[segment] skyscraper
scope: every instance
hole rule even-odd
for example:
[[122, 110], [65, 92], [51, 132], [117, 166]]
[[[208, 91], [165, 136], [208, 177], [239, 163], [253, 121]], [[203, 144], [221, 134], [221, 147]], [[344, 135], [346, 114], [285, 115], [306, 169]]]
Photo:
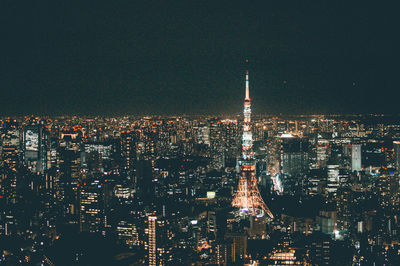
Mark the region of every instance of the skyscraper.
[[149, 266], [156, 266], [157, 264], [157, 259], [156, 232], [157, 217], [155, 216], [149, 216], [148, 219], [148, 244], [149, 262]]
[[352, 171], [361, 171], [361, 144], [352, 144], [352, 155], [351, 159], [352, 165]]
[[306, 140], [298, 138], [288, 134], [284, 134], [282, 137], [282, 151], [281, 155], [282, 173], [284, 174], [293, 175], [301, 173], [308, 169], [308, 143]]
[[2, 124], [4, 124], [2, 131], [0, 133], [1, 155], [1, 165], [4, 167], [15, 172], [19, 162], [20, 152], [20, 133], [17, 122], [8, 120]]
[[262, 199], [258, 188], [255, 168], [255, 164], [253, 148], [253, 144], [251, 128], [251, 100], [249, 96], [249, 82], [248, 71], [246, 71], [246, 88], [244, 106], [244, 121], [243, 125], [242, 148], [241, 176], [239, 180], [238, 188], [232, 203], [233, 206], [239, 208], [241, 213], [244, 214], [248, 213], [253, 216], [263, 216], [265, 212], [273, 219], [273, 215]]
[[165, 265], [166, 256], [170, 251], [166, 252], [166, 247], [168, 248], [167, 236], [166, 227], [166, 220], [161, 217], [153, 216], [148, 216], [148, 227], [147, 231], [148, 235], [148, 261], [149, 265], [156, 265], [160, 266]]
[[124, 168], [128, 170], [132, 170], [134, 167], [135, 162], [136, 158], [136, 140], [134, 135], [133, 132], [127, 131], [123, 131], [121, 135], [121, 156], [123, 159], [122, 164]]
[[24, 132], [24, 157], [25, 161], [31, 168], [32, 172], [39, 172], [43, 173], [43, 172], [47, 167], [47, 147], [46, 149], [47, 141], [47, 135], [43, 126], [39, 124], [33, 124], [25, 127]]
[[393, 141], [394, 151], [394, 165], [397, 171], [400, 171], [400, 141]]
[[80, 221], [80, 231], [99, 232], [102, 230], [105, 224], [104, 221], [104, 204], [102, 192], [102, 185], [97, 181], [87, 183], [86, 182], [81, 185], [80, 194], [80, 213], [79, 217]]

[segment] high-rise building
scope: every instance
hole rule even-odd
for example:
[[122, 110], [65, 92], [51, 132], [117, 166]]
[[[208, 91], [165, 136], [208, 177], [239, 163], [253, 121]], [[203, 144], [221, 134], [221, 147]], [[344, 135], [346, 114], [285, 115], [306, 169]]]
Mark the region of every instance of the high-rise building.
[[137, 191], [138, 196], [147, 201], [151, 199], [154, 195], [155, 190], [154, 192], [153, 172], [152, 168], [151, 161], [147, 160], [138, 160], [136, 166], [136, 175], [134, 183], [134, 185]]
[[225, 153], [224, 132], [222, 125], [220, 121], [213, 121], [210, 126], [210, 136], [211, 158], [212, 162], [211, 164], [211, 168], [216, 169], [220, 169], [224, 167], [225, 167]]
[[24, 155], [25, 163], [30, 167], [33, 172], [39, 172], [43, 173], [47, 168], [47, 135], [43, 126], [39, 124], [35, 124], [31, 125], [25, 126], [23, 138], [24, 148]]
[[339, 165], [332, 164], [328, 164], [327, 167], [327, 178], [328, 176], [327, 183], [327, 192], [330, 193], [336, 193], [340, 183], [339, 174]]
[[352, 144], [352, 155], [351, 159], [352, 167], [352, 171], [361, 171], [361, 144]]
[[[112, 141], [108, 141], [104, 142], [88, 142], [83, 145], [81, 155], [81, 161], [82, 167], [87, 169], [89, 163], [94, 163], [98, 165], [94, 168], [100, 171], [107, 171], [113, 167], [116, 161], [116, 156], [119, 155], [117, 151], [117, 143]], [[95, 159], [95, 161], [92, 160]]]
[[15, 172], [20, 160], [20, 153], [21, 149], [20, 140], [20, 131], [17, 122], [8, 120], [3, 123], [3, 127], [0, 133], [1, 154], [0, 159], [1, 157], [1, 165], [6, 169], [11, 170]]
[[80, 196], [80, 213], [79, 217], [80, 225], [80, 231], [99, 232], [105, 226], [104, 219], [105, 215], [104, 208], [104, 202], [102, 192], [102, 185], [98, 181], [94, 181], [90, 183], [83, 182], [81, 185], [79, 196]]
[[157, 264], [157, 252], [156, 237], [156, 233], [157, 217], [155, 216], [149, 216], [148, 219], [148, 244], [149, 262], [149, 266], [156, 266]]
[[72, 149], [68, 149], [65, 147], [59, 148], [59, 169], [58, 173], [59, 177], [59, 185], [62, 190], [63, 195], [64, 199], [63, 200], [65, 204], [76, 204], [78, 197], [77, 185], [80, 181], [80, 173], [81, 167], [80, 158], [81, 158], [78, 152]]
[[160, 219], [156, 216], [149, 216], [148, 219], [148, 262], [150, 266], [155, 265], [161, 266], [165, 265], [166, 250], [165, 248], [166, 242], [165, 219]]
[[299, 174], [305, 172], [308, 168], [308, 144], [306, 140], [291, 136], [293, 135], [284, 134], [282, 137], [282, 155], [281, 153], [282, 172], [283, 174], [292, 175]]
[[400, 141], [393, 141], [394, 153], [394, 164], [397, 171], [400, 171]]
[[317, 143], [316, 152], [316, 168], [321, 168], [326, 167], [326, 164], [330, 155], [330, 145], [327, 139], [318, 139]]
[[136, 159], [136, 141], [135, 137], [131, 131], [123, 131], [121, 135], [121, 148], [122, 166], [126, 169], [131, 170], [135, 167], [134, 166]]
[[49, 169], [53, 167], [56, 168], [57, 166], [58, 155], [60, 155], [57, 153], [58, 145], [58, 138], [53, 136], [54, 137], [49, 138], [47, 148], [47, 168]]
[[20, 137], [20, 132], [17, 121], [7, 120], [2, 123], [2, 127], [0, 133], [0, 169], [1, 167], [0, 176], [0, 195], [4, 196], [14, 202], [16, 201], [17, 193], [17, 177], [18, 167], [20, 163], [21, 152]]
[[207, 126], [202, 126], [198, 128], [197, 135], [197, 143], [202, 144], [210, 145], [210, 128]]

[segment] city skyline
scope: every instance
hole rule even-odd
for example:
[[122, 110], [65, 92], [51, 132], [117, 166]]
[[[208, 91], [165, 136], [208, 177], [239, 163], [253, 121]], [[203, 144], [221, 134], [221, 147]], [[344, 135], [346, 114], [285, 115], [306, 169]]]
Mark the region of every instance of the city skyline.
[[400, 265], [400, 115], [397, 102], [397, 9], [371, 1], [357, 2], [285, 1], [130, 1], [124, 0], [87, 2], [43, 1], [9, 1], [0, 10], [1, 43], [0, 102], [0, 265], [86, 266], [117, 265], [125, 266], [246, 265]]

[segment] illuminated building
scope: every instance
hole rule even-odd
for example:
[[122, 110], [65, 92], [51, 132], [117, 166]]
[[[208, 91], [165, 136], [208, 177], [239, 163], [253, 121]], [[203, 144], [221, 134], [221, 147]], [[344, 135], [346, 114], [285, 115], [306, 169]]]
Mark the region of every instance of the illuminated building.
[[399, 186], [398, 176], [394, 173], [393, 169], [388, 170], [386, 169], [381, 169], [380, 173], [376, 181], [375, 192], [378, 197], [378, 201], [381, 207], [386, 210], [391, 210], [400, 204], [400, 200], [398, 196]]
[[214, 263], [218, 265], [227, 265], [228, 257], [228, 245], [225, 243], [216, 242], [215, 246], [214, 259]]
[[43, 126], [38, 124], [36, 125], [29, 125], [24, 128], [24, 133], [23, 137], [24, 145], [24, 155], [25, 163], [30, 167], [33, 172], [39, 172], [43, 173], [47, 168], [47, 135], [45, 131]]
[[211, 157], [212, 161], [211, 166], [212, 169], [220, 169], [225, 167], [225, 146], [224, 142], [223, 131], [220, 121], [214, 121], [210, 126], [210, 137]]
[[[91, 142], [83, 144], [83, 150], [81, 153], [81, 162], [84, 169], [93, 170], [92, 172], [102, 172], [111, 169], [114, 162], [115, 157], [113, 157], [117, 154], [116, 147], [115, 143], [110, 141], [108, 142]], [[92, 169], [88, 169], [90, 165]]]
[[8, 144], [3, 144], [1, 156], [1, 158], [3, 166], [14, 171], [16, 171], [19, 161], [19, 151], [18, 147], [14, 146], [6, 145]]
[[339, 176], [339, 165], [328, 164], [327, 167], [327, 178], [328, 176], [327, 183], [327, 191], [329, 194], [332, 193], [336, 193], [340, 183]]
[[119, 240], [123, 243], [129, 246], [138, 245], [139, 241], [138, 234], [136, 226], [132, 223], [125, 221], [119, 221], [117, 225], [116, 230]]
[[148, 219], [148, 258], [149, 266], [156, 266], [157, 264], [157, 253], [156, 246], [157, 248], [156, 237], [156, 231], [157, 217], [155, 216], [149, 216]]
[[326, 164], [330, 155], [330, 146], [328, 141], [324, 139], [319, 139], [317, 143], [316, 152], [316, 168], [321, 168], [326, 167]]
[[148, 219], [148, 258], [149, 266], [157, 265], [160, 266], [165, 265], [165, 255], [166, 257], [165, 250], [165, 220], [160, 220], [155, 216], [149, 216]]
[[339, 189], [338, 188], [337, 195], [337, 213], [338, 229], [340, 230], [344, 230], [348, 228], [349, 226], [352, 213], [351, 214], [350, 206], [352, 199], [353, 194], [352, 190], [348, 187], [343, 187]]
[[313, 234], [306, 237], [306, 248], [308, 251], [308, 261], [310, 261], [311, 265], [329, 265], [330, 261], [331, 237], [328, 235], [318, 232], [314, 232]]
[[308, 174], [308, 193], [311, 195], [323, 194], [325, 186], [327, 178], [327, 171], [324, 170], [326, 169], [310, 169], [310, 170]]
[[238, 135], [238, 125], [236, 120], [230, 120], [226, 119], [222, 121], [223, 136], [224, 144], [225, 162], [228, 161], [236, 161], [236, 159], [238, 155], [239, 150], [238, 148], [240, 143], [240, 139]]
[[49, 169], [53, 167], [55, 168], [57, 167], [58, 153], [57, 151], [58, 147], [58, 138], [54, 137], [50, 137], [48, 141], [48, 144], [47, 149], [48, 147], [47, 156], [47, 168]]
[[287, 249], [282, 249], [278, 250], [276, 249], [272, 251], [269, 255], [267, 259], [268, 261], [268, 265], [311, 265], [306, 263], [301, 259], [303, 258], [298, 258], [296, 255], [296, 250], [292, 248], [285, 248]]
[[210, 128], [207, 126], [202, 126], [198, 128], [197, 137], [197, 143], [202, 144], [210, 145]]
[[9, 120], [3, 123], [3, 128], [0, 136], [1, 152], [1, 157], [2, 166], [15, 172], [19, 162], [20, 150], [20, 132], [17, 123]]
[[80, 191], [79, 195], [80, 209], [79, 211], [80, 231], [99, 232], [106, 226], [104, 206], [104, 202], [102, 189], [102, 185], [98, 180], [88, 183], [85, 182], [80, 185]]
[[308, 153], [307, 155], [308, 147], [308, 143], [304, 140], [293, 136], [288, 134], [282, 134], [282, 153], [281, 157], [282, 167], [282, 174], [293, 175], [302, 173], [308, 169]]
[[217, 216], [215, 211], [208, 211], [207, 214], [207, 231], [208, 233], [213, 235], [214, 237], [214, 239], [216, 239], [217, 233]]
[[129, 131], [123, 131], [121, 134], [121, 154], [123, 167], [126, 169], [132, 170], [134, 168], [134, 164], [136, 159], [136, 142], [135, 137], [133, 133]]
[[119, 184], [117, 184], [114, 188], [114, 194], [116, 196], [114, 197], [127, 199], [133, 196], [133, 189], [126, 186], [123, 186]]
[[3, 195], [8, 198], [15, 202], [17, 194], [17, 169], [20, 163], [21, 152], [20, 145], [20, 133], [17, 122], [8, 120], [2, 123], [2, 129], [0, 133], [0, 158], [1, 160], [0, 167], [4, 172], [0, 173], [0, 195]]
[[400, 141], [393, 141], [394, 153], [394, 164], [397, 171], [400, 171]]
[[248, 71], [246, 71], [246, 89], [244, 105], [244, 117], [242, 143], [242, 153], [241, 174], [237, 190], [232, 203], [233, 206], [239, 209], [242, 214], [247, 213], [254, 216], [262, 216], [266, 214], [273, 218], [273, 215], [262, 199], [258, 188], [257, 181], [253, 148], [253, 144], [251, 128], [251, 100], [249, 94], [249, 86]]
[[361, 144], [352, 144], [351, 162], [352, 168], [351, 166], [352, 171], [361, 171]]

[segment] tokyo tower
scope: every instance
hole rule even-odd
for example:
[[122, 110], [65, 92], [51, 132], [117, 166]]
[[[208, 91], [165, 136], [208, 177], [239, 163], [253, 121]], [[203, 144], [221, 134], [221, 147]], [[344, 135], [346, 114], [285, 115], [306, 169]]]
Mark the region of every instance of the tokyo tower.
[[242, 142], [242, 155], [241, 176], [239, 180], [237, 191], [232, 202], [232, 206], [238, 208], [242, 214], [248, 214], [254, 216], [264, 216], [266, 213], [272, 220], [273, 215], [263, 200], [261, 196], [258, 188], [255, 168], [255, 164], [253, 148], [253, 144], [251, 128], [251, 100], [249, 96], [249, 78], [248, 71], [246, 71], [246, 88], [244, 104], [244, 120]]

